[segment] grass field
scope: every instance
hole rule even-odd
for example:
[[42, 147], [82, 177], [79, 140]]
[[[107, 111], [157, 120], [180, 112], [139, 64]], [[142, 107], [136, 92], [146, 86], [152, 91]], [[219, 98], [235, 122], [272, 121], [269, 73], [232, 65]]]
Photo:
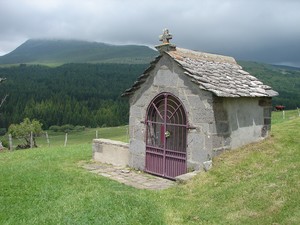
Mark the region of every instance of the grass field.
[[294, 119], [298, 117], [300, 117], [300, 109], [298, 110], [294, 110], [280, 111], [272, 112], [272, 122], [273, 126], [275, 124], [284, 122], [288, 120]]
[[[53, 141], [50, 147], [44, 146], [37, 149], [0, 153], [0, 224], [156, 224], [283, 224], [300, 224], [300, 121], [297, 111], [286, 111], [286, 118], [281, 120], [281, 112], [273, 113], [274, 123], [271, 136], [262, 142], [246, 146], [242, 148], [224, 153], [213, 160], [214, 168], [206, 173], [201, 173], [186, 184], [181, 184], [167, 190], [159, 191], [139, 190], [91, 173], [78, 166], [79, 162], [91, 160], [92, 153], [90, 136], [95, 137], [95, 130], [87, 130], [87, 132], [74, 134], [74, 141], [69, 134], [70, 142], [65, 148], [58, 139], [60, 135], [64, 141], [64, 135], [60, 134], [55, 138], [54, 134], [49, 134]], [[126, 127], [120, 128], [107, 128], [99, 130], [99, 136], [105, 138], [114, 138], [127, 141]]]
[[[97, 137], [96, 136], [96, 132], [98, 132], [98, 138], [112, 139], [120, 141], [127, 142], [129, 141], [128, 130], [128, 126], [121, 126], [119, 127], [95, 128], [94, 129], [88, 128], [83, 132], [71, 132], [68, 134], [68, 138], [67, 145], [80, 144], [87, 143], [91, 144], [92, 140]], [[56, 146], [60, 146], [64, 145], [65, 139], [65, 133], [48, 132], [49, 137], [50, 141], [50, 145]], [[43, 136], [38, 139], [39, 143], [40, 143], [46, 146], [48, 145], [45, 136]]]
[[[69, 132], [67, 136], [67, 146], [71, 145], [86, 144], [91, 144], [93, 139], [96, 138], [96, 131], [98, 134], [98, 138], [112, 139], [124, 142], [129, 142], [128, 130], [128, 126], [121, 126], [119, 127], [94, 128], [86, 128], [84, 132], [79, 131], [79, 132], [75, 131]], [[65, 133], [57, 132], [47, 131], [49, 139], [49, 143], [50, 147], [61, 147], [65, 145]], [[44, 147], [48, 147], [48, 144], [45, 133], [36, 139], [38, 147], [42, 148]], [[13, 139], [13, 143], [14, 149], [17, 145], [22, 143], [23, 140]], [[8, 140], [7, 136], [1, 138], [1, 140]]]

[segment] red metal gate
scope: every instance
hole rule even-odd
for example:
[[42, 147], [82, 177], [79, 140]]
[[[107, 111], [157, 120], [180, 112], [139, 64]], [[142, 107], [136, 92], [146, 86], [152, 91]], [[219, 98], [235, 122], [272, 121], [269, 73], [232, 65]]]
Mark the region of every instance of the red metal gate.
[[145, 171], [153, 174], [172, 179], [179, 175], [186, 173], [187, 169], [186, 162], [186, 155], [187, 123], [186, 112], [180, 100], [170, 93], [161, 93], [153, 99], [148, 108], [145, 122], [147, 127], [146, 134], [146, 162]]

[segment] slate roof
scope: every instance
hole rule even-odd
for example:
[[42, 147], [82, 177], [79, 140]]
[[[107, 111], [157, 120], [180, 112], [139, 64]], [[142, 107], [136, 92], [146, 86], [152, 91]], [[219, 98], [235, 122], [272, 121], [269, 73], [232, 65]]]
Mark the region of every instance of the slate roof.
[[176, 48], [175, 50], [162, 52], [150, 65], [150, 66], [138, 79], [131, 88], [126, 90], [123, 94], [124, 96], [133, 94], [146, 80], [150, 72], [158, 61], [164, 54], [170, 57], [184, 70], [184, 74], [190, 78], [192, 82], [198, 85], [199, 88], [203, 90], [209, 91], [220, 97], [273, 97], [279, 94], [269, 86], [265, 85], [255, 77], [243, 70], [241, 66], [237, 64], [234, 58], [226, 56], [212, 54], [194, 51], [180, 48]]

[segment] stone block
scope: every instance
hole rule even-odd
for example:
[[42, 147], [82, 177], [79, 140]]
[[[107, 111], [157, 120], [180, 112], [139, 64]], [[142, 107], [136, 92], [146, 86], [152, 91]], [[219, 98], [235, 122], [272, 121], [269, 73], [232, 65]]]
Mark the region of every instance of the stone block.
[[217, 134], [217, 132], [216, 123], [213, 123], [209, 124], [209, 134]]
[[185, 95], [187, 96], [190, 95], [198, 95], [198, 96], [202, 95], [202, 94], [201, 90], [200, 90], [198, 85], [194, 83], [187, 79], [187, 77], [185, 77], [184, 81], [185, 87], [182, 87], [183, 90]]
[[271, 116], [272, 108], [270, 107], [265, 107], [263, 111], [264, 113], [264, 117], [267, 118], [265, 117], [270, 118]]
[[175, 178], [176, 182], [179, 183], [185, 183], [189, 180], [190, 180], [197, 175], [200, 171], [194, 171], [192, 172], [180, 175], [176, 177]]
[[218, 134], [227, 134], [229, 131], [229, 125], [227, 121], [217, 121], [216, 124], [216, 130]]
[[224, 147], [230, 147], [231, 145], [231, 138], [228, 134], [228, 136], [224, 136]]
[[261, 137], [267, 137], [270, 130], [270, 126], [266, 126], [268, 125], [264, 126], [261, 128]]
[[213, 164], [212, 165], [212, 160], [207, 161], [203, 162], [203, 167], [204, 171], [207, 171], [211, 169]]
[[140, 123], [134, 126], [133, 129], [133, 134], [132, 132], [133, 136], [132, 137], [139, 140], [144, 140], [145, 136], [145, 126], [144, 124], [140, 122]]
[[201, 129], [201, 133], [202, 132], [205, 134], [209, 134], [211, 130], [210, 129], [210, 125], [214, 124], [212, 123], [202, 123], [198, 125]]
[[216, 121], [224, 121], [228, 120], [228, 116], [226, 111], [222, 108], [223, 109], [215, 110], [214, 108], [214, 116]]
[[133, 104], [130, 108], [130, 117], [134, 118], [135, 119], [141, 119], [143, 116], [141, 112], [142, 112], [142, 108], [140, 107], [138, 107], [134, 105]]
[[191, 105], [191, 108], [198, 110], [200, 109], [204, 109], [205, 107], [205, 106], [198, 95], [188, 95], [187, 98], [187, 102], [188, 100], [190, 107]]
[[136, 169], [140, 170], [144, 170], [145, 168], [145, 155], [143, 154], [135, 154], [131, 153], [130, 156], [130, 161], [129, 166]]
[[159, 86], [168, 86], [177, 87], [177, 85], [178, 75], [169, 70], [166, 66], [161, 66], [161, 67], [157, 73], [154, 78], [154, 80], [153, 84]]
[[192, 121], [196, 124], [197, 123], [212, 123], [214, 120], [214, 116], [213, 111], [212, 109], [208, 109], [200, 108], [202, 109], [192, 110], [192, 113], [191, 111], [194, 120]]
[[178, 87], [159, 87], [159, 93], [164, 92], [169, 92], [178, 97], [181, 98], [180, 94], [179, 96], [179, 92], [177, 88]]
[[213, 148], [212, 145], [212, 139], [213, 141], [212, 135], [205, 135], [205, 145], [204, 146], [205, 150], [209, 151], [210, 152], [211, 152]]
[[264, 118], [264, 125], [270, 125], [271, 123], [271, 118]]
[[188, 171], [197, 171], [202, 170], [202, 162], [197, 162], [189, 160], [188, 159], [187, 164]]
[[214, 149], [218, 148], [223, 147], [223, 140], [224, 140], [223, 136], [212, 135], [214, 136], [212, 136], [212, 141], [213, 149]]
[[204, 148], [204, 135], [199, 133], [195, 130], [191, 130], [188, 134], [187, 139], [188, 147], [191, 147], [196, 146], [201, 149]]
[[273, 105], [272, 104], [272, 99], [270, 98], [263, 98], [261, 99], [260, 99], [258, 104], [260, 105], [258, 106], [263, 106], [264, 107]]
[[177, 82], [176, 87], [181, 89], [185, 89], [187, 87], [185, 83], [186, 82], [183, 78], [182, 80], [182, 76], [179, 76], [177, 80]]
[[217, 156], [221, 154], [227, 150], [228, 149], [230, 148], [221, 148], [223, 147], [216, 149], [213, 150], [213, 157]]
[[129, 151], [133, 154], [145, 154], [145, 152], [146, 146], [144, 141], [140, 139], [131, 139], [130, 147]]

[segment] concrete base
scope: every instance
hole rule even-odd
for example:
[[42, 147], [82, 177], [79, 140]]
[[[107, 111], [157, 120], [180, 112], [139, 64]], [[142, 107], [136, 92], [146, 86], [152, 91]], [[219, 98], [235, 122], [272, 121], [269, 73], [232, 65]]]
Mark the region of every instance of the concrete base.
[[128, 166], [129, 162], [129, 144], [123, 142], [110, 140], [108, 139], [94, 139], [92, 148], [93, 150], [93, 160], [98, 162], [110, 164], [117, 166], [121, 166], [125, 167]]

